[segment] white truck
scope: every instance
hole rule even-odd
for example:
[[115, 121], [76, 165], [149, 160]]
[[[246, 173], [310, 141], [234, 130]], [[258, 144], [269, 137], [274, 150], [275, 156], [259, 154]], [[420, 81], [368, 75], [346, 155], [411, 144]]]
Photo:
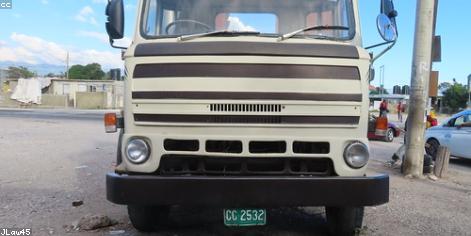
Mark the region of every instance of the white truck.
[[[131, 44], [123, 53], [125, 64], [125, 101], [122, 115], [106, 114], [105, 119], [106, 131], [120, 133], [116, 170], [107, 175], [107, 199], [114, 203], [127, 205], [131, 223], [140, 231], [155, 231], [166, 222], [171, 205], [222, 207], [221, 218], [227, 226], [263, 225], [267, 223], [266, 208], [282, 206], [325, 206], [329, 231], [335, 235], [351, 235], [362, 223], [364, 207], [383, 204], [389, 201], [389, 177], [385, 175], [366, 176], [369, 154], [367, 134], [369, 99], [368, 85], [373, 75], [372, 62], [392, 47], [397, 37], [395, 18], [397, 14], [391, 0], [381, 0], [381, 12], [377, 19], [378, 29], [385, 42], [363, 49], [357, 0], [139, 0], [135, 35]], [[106, 12], [108, 19], [106, 26], [113, 47], [114, 40], [123, 38], [124, 24], [124, 4], [122, 0], [109, 0]], [[375, 57], [367, 49], [382, 45], [389, 46]]]

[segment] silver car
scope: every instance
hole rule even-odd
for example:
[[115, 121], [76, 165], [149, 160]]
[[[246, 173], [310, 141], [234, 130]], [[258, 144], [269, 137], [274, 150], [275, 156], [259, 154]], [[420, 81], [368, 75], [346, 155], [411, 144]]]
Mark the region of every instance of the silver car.
[[440, 145], [445, 146], [449, 148], [452, 156], [469, 159], [471, 159], [471, 110], [466, 110], [454, 115], [443, 123], [437, 126], [431, 128], [426, 131], [426, 139], [429, 146], [427, 153], [434, 157]]

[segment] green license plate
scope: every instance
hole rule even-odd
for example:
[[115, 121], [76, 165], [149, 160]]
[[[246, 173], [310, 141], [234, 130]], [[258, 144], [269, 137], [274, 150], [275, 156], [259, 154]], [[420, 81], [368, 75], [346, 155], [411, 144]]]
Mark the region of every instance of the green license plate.
[[264, 209], [224, 209], [224, 224], [227, 226], [261, 226], [266, 225], [266, 210]]

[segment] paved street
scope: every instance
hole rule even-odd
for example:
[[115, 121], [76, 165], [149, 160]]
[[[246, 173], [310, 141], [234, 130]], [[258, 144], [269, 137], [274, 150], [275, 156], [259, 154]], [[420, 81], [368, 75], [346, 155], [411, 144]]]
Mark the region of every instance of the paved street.
[[[140, 235], [130, 226], [125, 207], [112, 204], [107, 201], [105, 195], [105, 173], [113, 169], [115, 158], [117, 134], [104, 134], [101, 111], [33, 110], [21, 111], [13, 110], [0, 110], [0, 221], [0, 227], [32, 227], [35, 235], [62, 235], [66, 233], [64, 226], [72, 223], [87, 214], [104, 214], [117, 221], [118, 225], [90, 232], [73, 232], [69, 234], [104, 235]], [[470, 235], [471, 229], [471, 161], [452, 159], [450, 166], [450, 178], [435, 182], [428, 180], [410, 180], [402, 178], [397, 169], [385, 167], [384, 162], [388, 160], [399, 145], [400, 138], [393, 143], [371, 142], [373, 160], [370, 165], [370, 171], [387, 172], [391, 177], [391, 189], [390, 204], [366, 209], [365, 227], [362, 231], [362, 235]], [[269, 210], [268, 226], [255, 228], [234, 229], [221, 226], [222, 214], [220, 209], [173, 209], [172, 217], [176, 223], [159, 235], [325, 235], [325, 226], [322, 208], [292, 209], [294, 208]], [[72, 207], [72, 201], [81, 200], [84, 204], [78, 207]]]

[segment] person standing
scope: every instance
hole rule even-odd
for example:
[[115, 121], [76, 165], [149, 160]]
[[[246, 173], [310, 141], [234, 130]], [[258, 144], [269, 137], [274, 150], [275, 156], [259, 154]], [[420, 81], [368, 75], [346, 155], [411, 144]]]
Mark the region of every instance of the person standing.
[[402, 116], [403, 106], [402, 101], [399, 101], [398, 106], [397, 104], [397, 108], [398, 120], [402, 123], [403, 121], [403, 114]]
[[383, 117], [387, 117], [388, 109], [388, 104], [386, 100], [384, 99], [383, 99], [380, 105], [380, 116]]

